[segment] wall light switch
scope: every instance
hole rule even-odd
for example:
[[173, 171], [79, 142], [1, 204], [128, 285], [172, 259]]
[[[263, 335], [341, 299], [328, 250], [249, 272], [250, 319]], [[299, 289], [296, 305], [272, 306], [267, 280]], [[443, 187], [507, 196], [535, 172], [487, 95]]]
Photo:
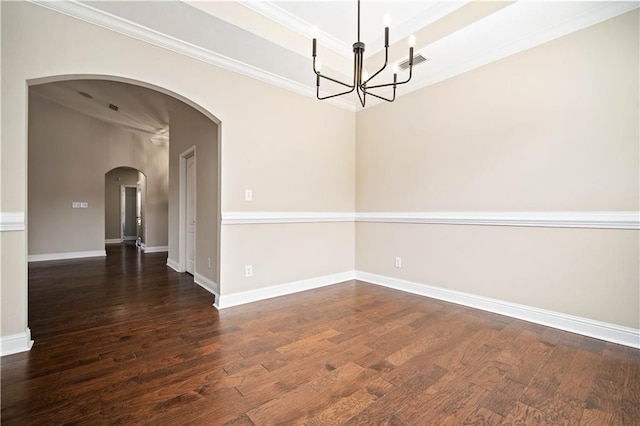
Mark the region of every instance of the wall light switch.
[[72, 202], [72, 208], [78, 208], [80, 207], [80, 203], [78, 202]]
[[252, 201], [253, 196], [252, 194], [252, 190], [250, 189], [245, 189], [245, 201]]
[[401, 257], [396, 257], [395, 260], [395, 267], [397, 268], [401, 268], [402, 266], [402, 261]]
[[80, 202], [80, 208], [88, 208], [88, 202]]

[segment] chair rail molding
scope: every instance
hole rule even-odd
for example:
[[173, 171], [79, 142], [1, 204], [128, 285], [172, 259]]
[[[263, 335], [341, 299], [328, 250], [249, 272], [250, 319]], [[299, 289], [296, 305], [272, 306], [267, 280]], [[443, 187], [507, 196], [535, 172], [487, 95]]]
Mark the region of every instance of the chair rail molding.
[[551, 227], [570, 228], [626, 229], [635, 230], [640, 229], [640, 212], [634, 211], [590, 211], [578, 212], [573, 212], [360, 212], [356, 214], [356, 222], [395, 223], [427, 224], [478, 225], [503, 226]]
[[271, 211], [265, 212], [243, 212], [231, 211], [222, 213], [222, 225], [255, 224], [301, 223], [341, 222], [353, 222], [355, 219], [355, 213], [351, 212], [275, 212]]
[[222, 213], [222, 225], [259, 224], [301, 223], [344, 222], [399, 223], [416, 224], [484, 225], [489, 226], [515, 226], [538, 227], [616, 229], [640, 230], [640, 212], [634, 211], [595, 211], [525, 212], [310, 212], [306, 211], [294, 212], [259, 211], [229, 211]]
[[0, 231], [25, 231], [25, 217], [24, 212], [0, 212]]

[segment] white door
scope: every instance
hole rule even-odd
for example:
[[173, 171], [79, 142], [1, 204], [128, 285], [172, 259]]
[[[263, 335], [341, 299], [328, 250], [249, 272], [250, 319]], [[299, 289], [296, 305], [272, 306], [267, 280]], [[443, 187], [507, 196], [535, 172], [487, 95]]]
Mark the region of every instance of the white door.
[[196, 171], [195, 154], [186, 159], [186, 245], [186, 271], [191, 274], [195, 274], [195, 256], [196, 208]]

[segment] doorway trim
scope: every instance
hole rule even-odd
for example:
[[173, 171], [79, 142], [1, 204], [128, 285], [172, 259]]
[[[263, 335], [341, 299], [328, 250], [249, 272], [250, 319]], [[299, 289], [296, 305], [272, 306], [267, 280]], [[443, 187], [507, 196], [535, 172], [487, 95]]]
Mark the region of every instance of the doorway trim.
[[[186, 265], [187, 259], [186, 252], [187, 250], [186, 243], [187, 225], [186, 227], [187, 213], [187, 159], [196, 156], [196, 146], [194, 145], [180, 154], [179, 159], [179, 227], [178, 250], [178, 262], [179, 272], [183, 273], [186, 272]], [[194, 276], [195, 274], [195, 265], [194, 267]]]

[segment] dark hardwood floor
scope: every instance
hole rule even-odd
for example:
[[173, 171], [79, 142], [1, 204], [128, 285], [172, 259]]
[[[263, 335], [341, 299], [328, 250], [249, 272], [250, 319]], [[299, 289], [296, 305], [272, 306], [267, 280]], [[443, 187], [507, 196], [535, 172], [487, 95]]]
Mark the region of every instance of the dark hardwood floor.
[[29, 267], [29, 317], [35, 345], [30, 352], [2, 357], [2, 425], [113, 424], [199, 425], [332, 424], [444, 425], [449, 424], [546, 424], [640, 425], [640, 351], [501, 316], [355, 281], [220, 311], [212, 307], [213, 297], [195, 284], [190, 276], [176, 273], [165, 266], [165, 254], [140, 254], [131, 247], [108, 246], [108, 258], [32, 263]]

